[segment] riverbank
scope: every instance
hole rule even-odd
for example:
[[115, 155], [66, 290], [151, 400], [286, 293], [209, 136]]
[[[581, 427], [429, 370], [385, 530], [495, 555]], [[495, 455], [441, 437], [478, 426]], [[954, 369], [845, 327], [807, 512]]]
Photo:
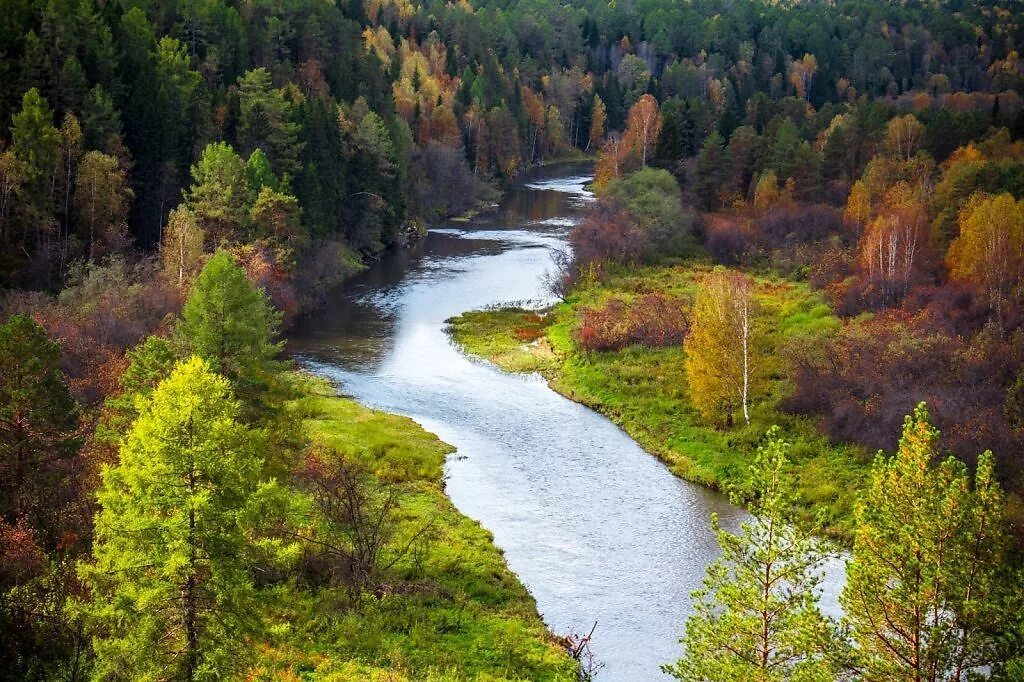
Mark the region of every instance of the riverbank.
[[466, 352], [483, 358], [510, 372], [539, 372], [554, 390], [609, 417], [649, 452], [661, 459], [676, 476], [722, 491], [744, 487], [748, 461], [770, 425], [779, 424], [792, 444], [791, 455], [808, 512], [819, 515], [829, 535], [845, 540], [850, 538], [855, 494], [866, 475], [872, 457], [860, 448], [831, 444], [810, 420], [783, 413], [775, 406], [790, 391], [779, 367], [779, 349], [805, 335], [824, 333], [840, 324], [820, 296], [802, 283], [759, 277], [756, 296], [766, 323], [766, 389], [762, 399], [753, 406], [751, 424], [724, 431], [704, 424], [688, 395], [684, 366], [685, 350], [681, 345], [659, 348], [632, 345], [619, 350], [584, 352], [575, 336], [582, 311], [602, 306], [614, 298], [627, 303], [649, 293], [683, 299], [692, 298], [698, 277], [708, 269], [704, 266], [616, 268], [605, 281], [580, 284], [566, 301], [541, 312], [511, 308], [495, 308], [467, 313], [449, 320], [450, 335]]
[[339, 396], [325, 380], [303, 379], [303, 395], [293, 406], [312, 442], [359, 462], [378, 483], [397, 486], [401, 493], [395, 537], [404, 538], [429, 525], [429, 529], [389, 573], [387, 586], [377, 594], [351, 599], [344, 588], [305, 589], [293, 584], [275, 594], [272, 612], [282, 637], [261, 652], [256, 668], [259, 677], [306, 676], [335, 680], [575, 680], [576, 665], [539, 617], [534, 599], [508, 567], [490, 532], [457, 511], [444, 491], [443, 465], [453, 448], [407, 418], [372, 410]]

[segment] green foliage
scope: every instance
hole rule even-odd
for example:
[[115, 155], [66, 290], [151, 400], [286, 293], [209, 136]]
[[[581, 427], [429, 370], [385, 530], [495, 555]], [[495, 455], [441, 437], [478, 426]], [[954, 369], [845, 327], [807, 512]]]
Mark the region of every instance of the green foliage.
[[32, 318], [21, 314], [13, 316], [0, 326], [0, 518], [10, 524], [25, 518], [37, 532], [41, 532], [48, 546], [55, 542], [60, 514], [59, 501], [69, 483], [73, 470], [65, 462], [77, 453], [81, 441], [78, 437], [79, 411], [60, 370], [61, 349]]
[[840, 323], [819, 295], [803, 284], [757, 279], [756, 298], [765, 320], [764, 392], [762, 400], [751, 405], [751, 426], [724, 432], [706, 423], [691, 400], [685, 368], [687, 354], [683, 347], [649, 348], [630, 346], [618, 351], [583, 353], [578, 345], [576, 331], [582, 310], [600, 307], [613, 297], [630, 301], [651, 291], [672, 298], [693, 298], [706, 268], [687, 267], [614, 268], [603, 282], [578, 284], [568, 300], [546, 314], [539, 338], [526, 349], [516, 336], [527, 325], [523, 314], [500, 309], [473, 312], [450, 321], [454, 341], [512, 371], [541, 371], [555, 390], [608, 416], [647, 450], [663, 460], [675, 475], [719, 490], [745, 487], [749, 459], [768, 426], [779, 423], [792, 447], [789, 455], [799, 475], [798, 484], [802, 508], [821, 514], [825, 533], [850, 538], [855, 492], [865, 481], [870, 458], [858, 448], [828, 442], [814, 422], [789, 415], [776, 409], [777, 402], [792, 392], [783, 374], [778, 349], [795, 339], [805, 344], [817, 334], [830, 332]]
[[258, 667], [272, 675], [304, 674], [342, 680], [544, 680], [568, 682], [578, 679], [575, 665], [538, 617], [533, 599], [507, 566], [490, 533], [473, 520], [459, 514], [443, 490], [443, 465], [452, 448], [407, 418], [370, 410], [350, 400], [338, 397], [327, 382], [306, 380], [298, 407], [311, 438], [323, 451], [358, 463], [381, 484], [396, 486], [401, 493], [395, 515], [398, 525], [394, 530], [399, 545], [429, 523], [429, 530], [387, 574], [388, 592], [380, 599], [368, 594], [354, 600], [343, 587], [326, 586], [315, 589], [290, 588], [276, 592], [268, 601], [271, 620], [282, 635], [261, 651]]
[[243, 153], [250, 153], [257, 149], [265, 150], [271, 165], [278, 173], [291, 177], [299, 171], [299, 155], [303, 147], [299, 139], [299, 124], [293, 120], [293, 109], [280, 90], [273, 88], [270, 72], [265, 68], [258, 68], [247, 72], [238, 78], [239, 105], [238, 142]]
[[246, 202], [245, 165], [228, 143], [212, 143], [205, 148], [199, 163], [191, 168], [192, 184], [185, 194], [186, 202], [208, 239], [216, 244], [221, 240], [231, 240], [238, 237], [240, 229], [247, 224]]
[[178, 361], [175, 347], [170, 340], [157, 336], [149, 336], [141, 343], [126, 352], [127, 367], [119, 379], [120, 392], [107, 398], [104, 403], [104, 410], [96, 429], [96, 439], [117, 448], [139, 414], [143, 402], [158, 384], [170, 375]]
[[650, 252], [647, 256], [649, 260], [665, 257], [681, 256], [691, 249], [694, 241], [693, 226], [693, 216], [682, 207], [678, 184], [672, 174], [663, 169], [647, 168], [626, 176], [611, 180], [603, 190], [602, 196], [628, 211], [648, 237]]
[[58, 130], [53, 126], [54, 114], [48, 103], [37, 88], [31, 88], [22, 97], [22, 109], [12, 117], [11, 131], [12, 147], [17, 158], [25, 164], [30, 177], [34, 180], [40, 180], [52, 169], [56, 160], [60, 138]]
[[105, 469], [98, 499], [101, 509], [96, 518], [94, 563], [81, 564], [80, 575], [92, 589], [92, 601], [84, 605], [93, 635], [97, 679], [216, 679], [237, 666], [247, 633], [257, 631], [261, 623], [252, 609], [253, 588], [247, 565], [250, 543], [246, 530], [252, 527], [259, 503], [274, 485], [261, 483], [261, 434], [240, 424], [238, 403], [232, 398], [229, 383], [212, 372], [207, 362], [195, 357], [180, 364], [154, 391], [125, 439], [118, 465]]
[[281, 367], [277, 359], [283, 344], [275, 341], [280, 323], [280, 313], [274, 309], [263, 292], [255, 288], [230, 253], [220, 250], [207, 263], [198, 277], [182, 310], [182, 318], [175, 330], [175, 339], [186, 354], [198, 355], [208, 361], [214, 369], [229, 378], [239, 395], [251, 397], [264, 386]]
[[1005, 661], [1015, 645], [992, 636], [1007, 632], [1020, 606], [1019, 571], [1010, 572], [1006, 563], [1009, 548], [1004, 496], [995, 478], [991, 453], [980, 456], [972, 487], [966, 465], [951, 457], [937, 463], [939, 433], [932, 425], [923, 403], [907, 418], [896, 456], [878, 456], [872, 468], [870, 483], [856, 509], [857, 526], [852, 558], [847, 567], [847, 582], [840, 598], [855, 641], [859, 664], [867, 679], [959, 679]]
[[273, 172], [269, 161], [265, 153], [260, 148], [256, 148], [249, 156], [245, 164], [244, 172], [248, 203], [253, 203], [263, 187], [267, 187], [274, 190], [278, 189], [278, 181]]
[[683, 643], [685, 655], [676, 663], [663, 668], [677, 679], [695, 681], [714, 680], [724, 682], [793, 680], [829, 682], [836, 679], [843, 648], [834, 625], [818, 610], [817, 591], [821, 581], [821, 566], [830, 553], [826, 545], [802, 526], [794, 508], [796, 487], [786, 454], [789, 447], [775, 426], [768, 431], [766, 444], [759, 448], [750, 469], [751, 512], [755, 519], [744, 523], [737, 536], [720, 527], [716, 515], [711, 517], [723, 555], [708, 568], [703, 588], [694, 593], [695, 613], [687, 621]]

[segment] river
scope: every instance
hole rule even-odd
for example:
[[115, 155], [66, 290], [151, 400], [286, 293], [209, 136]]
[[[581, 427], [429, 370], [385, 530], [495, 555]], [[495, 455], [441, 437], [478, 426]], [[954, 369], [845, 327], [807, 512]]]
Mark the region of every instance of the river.
[[[564, 245], [567, 233], [592, 198], [584, 187], [590, 178], [588, 165], [563, 165], [541, 170], [508, 194], [496, 212], [465, 225], [435, 227], [417, 247], [390, 256], [340, 290], [327, 307], [299, 324], [288, 347], [303, 365], [337, 383], [342, 392], [371, 407], [408, 416], [458, 449], [446, 463], [447, 492], [459, 510], [491, 531], [511, 567], [530, 590], [546, 623], [555, 633], [586, 632], [597, 621], [592, 648], [603, 666], [596, 679], [607, 682], [662, 679], [659, 666], [680, 656], [678, 640], [691, 607], [690, 593], [700, 586], [705, 567], [719, 552], [708, 518], [715, 511], [727, 527], [738, 526], [745, 514], [715, 493], [676, 478], [608, 419], [553, 392], [539, 376], [511, 375], [460, 353], [445, 332], [445, 320], [462, 312], [504, 302], [549, 303], [540, 278], [551, 267], [550, 250]], [[826, 610], [834, 612], [838, 582], [831, 574], [825, 585]]]

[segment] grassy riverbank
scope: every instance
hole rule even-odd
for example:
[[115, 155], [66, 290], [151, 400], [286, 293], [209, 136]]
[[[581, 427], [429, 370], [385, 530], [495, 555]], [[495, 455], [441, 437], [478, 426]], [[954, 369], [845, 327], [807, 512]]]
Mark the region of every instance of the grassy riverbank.
[[470, 312], [449, 321], [453, 338], [469, 353], [488, 359], [509, 372], [542, 372], [553, 389], [608, 416], [650, 452], [662, 459], [677, 476], [721, 490], [743, 485], [751, 455], [771, 424], [780, 424], [793, 446], [790, 454], [798, 473], [800, 492], [810, 511], [821, 514], [829, 534], [849, 538], [855, 492], [865, 477], [871, 456], [858, 448], [831, 444], [809, 420], [783, 414], [775, 406], [790, 391], [781, 371], [778, 349], [807, 335], [820, 334], [840, 324], [819, 295], [803, 284], [778, 279], [758, 278], [757, 297], [765, 321], [766, 392], [753, 408], [751, 425], [724, 430], [705, 425], [689, 398], [684, 367], [685, 350], [680, 346], [657, 348], [630, 346], [618, 351], [586, 352], [580, 348], [574, 335], [582, 310], [600, 306], [614, 297], [627, 302], [650, 292], [677, 297], [691, 297], [703, 267], [679, 266], [618, 269], [604, 282], [579, 285], [568, 300], [541, 314], [512, 308]]
[[255, 676], [261, 678], [354, 680], [575, 680], [575, 664], [540, 620], [532, 597], [509, 569], [489, 532], [457, 511], [444, 492], [442, 467], [452, 448], [407, 418], [371, 410], [338, 396], [325, 382], [307, 381], [306, 395], [295, 406], [313, 441], [360, 462], [379, 481], [400, 486], [402, 493], [396, 537], [409, 537], [429, 523], [429, 530], [391, 571], [384, 596], [364, 595], [354, 601], [343, 588], [310, 590], [290, 585], [273, 598], [275, 618], [281, 633], [279, 641], [261, 653]]

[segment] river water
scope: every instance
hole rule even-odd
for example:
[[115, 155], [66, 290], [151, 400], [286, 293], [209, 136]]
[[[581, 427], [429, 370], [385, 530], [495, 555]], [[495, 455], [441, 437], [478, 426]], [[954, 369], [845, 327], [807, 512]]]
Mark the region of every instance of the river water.
[[[511, 375], [462, 354], [446, 335], [445, 320], [462, 312], [504, 302], [550, 303], [540, 281], [550, 264], [550, 249], [563, 246], [568, 232], [592, 198], [583, 186], [590, 180], [588, 166], [562, 165], [540, 171], [509, 194], [495, 213], [466, 225], [436, 227], [416, 248], [392, 255], [342, 289], [325, 309], [300, 323], [289, 347], [303, 365], [335, 382], [344, 393], [371, 407], [409, 416], [458, 449], [446, 463], [447, 492], [459, 510], [492, 531], [510, 566], [534, 595], [544, 620], [555, 633], [585, 632], [597, 621], [592, 649], [603, 666], [596, 679], [607, 682], [663, 679], [659, 666], [680, 656], [678, 640], [691, 607], [690, 592], [699, 587], [707, 564], [719, 554], [708, 516], [715, 511], [727, 527], [737, 526], [745, 515], [721, 496], [678, 479], [609, 420], [554, 393], [539, 376]], [[837, 580], [830, 578], [825, 585], [826, 610], [834, 612]]]

